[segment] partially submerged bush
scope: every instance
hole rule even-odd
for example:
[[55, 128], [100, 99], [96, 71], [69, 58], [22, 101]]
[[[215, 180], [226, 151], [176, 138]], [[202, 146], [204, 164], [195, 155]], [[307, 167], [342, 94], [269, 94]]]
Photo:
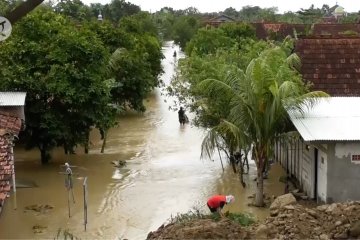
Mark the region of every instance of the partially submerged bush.
[[56, 236], [55, 235], [54, 240], [79, 240], [81, 239], [75, 236], [67, 230], [59, 229]]

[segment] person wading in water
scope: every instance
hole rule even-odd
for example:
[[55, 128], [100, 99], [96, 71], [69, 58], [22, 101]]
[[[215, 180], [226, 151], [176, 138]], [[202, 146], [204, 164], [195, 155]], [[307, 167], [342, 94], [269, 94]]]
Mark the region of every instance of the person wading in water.
[[186, 117], [184, 109], [181, 107], [180, 106], [180, 110], [178, 112], [178, 116], [180, 124], [180, 125], [184, 125], [186, 122]]

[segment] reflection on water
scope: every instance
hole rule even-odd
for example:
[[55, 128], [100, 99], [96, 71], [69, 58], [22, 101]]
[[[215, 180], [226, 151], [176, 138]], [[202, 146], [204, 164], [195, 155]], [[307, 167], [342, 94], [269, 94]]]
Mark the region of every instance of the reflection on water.
[[[14, 194], [9, 198], [0, 220], [0, 238], [53, 238], [59, 228], [67, 229], [75, 235], [82, 238], [102, 238], [113, 239], [117, 238], [144, 239], [149, 231], [154, 230], [173, 215], [186, 212], [194, 206], [207, 211], [205, 203], [209, 196], [216, 193], [230, 193], [236, 196], [236, 203], [225, 207], [225, 210], [250, 212], [261, 218], [267, 215], [267, 210], [247, 207], [248, 196], [255, 192], [255, 173], [253, 165], [250, 174], [245, 176], [249, 188], [243, 189], [239, 182], [239, 178], [228, 167], [223, 174], [219, 161], [200, 160], [200, 147], [204, 132], [189, 125], [179, 126], [176, 113], [168, 110], [169, 105], [165, 101], [157, 89], [146, 101], [147, 111], [143, 114], [130, 114], [121, 118], [119, 126], [111, 130], [108, 137], [107, 148], [104, 154], [100, 154], [101, 142], [98, 131], [92, 132], [91, 139], [92, 144], [90, 154], [83, 154], [83, 149], [78, 149], [75, 155], [66, 156], [60, 148], [53, 151], [53, 159], [49, 165], [41, 167], [38, 151], [25, 151], [19, 147], [15, 150], [17, 179], [32, 180], [38, 184], [37, 188], [26, 188], [18, 189], [16, 198], [17, 209], [14, 210]], [[76, 166], [73, 170], [76, 174], [74, 190], [76, 203], [71, 205], [71, 218], [68, 217], [67, 194], [64, 185], [64, 177], [60, 167], [65, 161]], [[169, 42], [162, 48], [165, 56], [163, 63], [165, 74], [161, 77], [165, 83], [169, 83], [175, 68], [176, 58], [173, 58], [173, 51], [177, 51], [177, 57], [182, 57], [178, 47]], [[281, 194], [284, 187], [277, 181], [281, 170], [277, 165], [265, 184], [265, 189], [276, 195]], [[84, 176], [88, 176], [88, 225], [85, 233], [83, 222], [83, 204], [82, 185]], [[55, 208], [47, 214], [24, 212], [24, 207], [33, 204], [50, 204]], [[34, 225], [46, 226], [44, 233], [35, 235], [31, 230]], [[128, 163], [122, 168], [115, 168], [111, 162], [115, 160], [124, 160]]]

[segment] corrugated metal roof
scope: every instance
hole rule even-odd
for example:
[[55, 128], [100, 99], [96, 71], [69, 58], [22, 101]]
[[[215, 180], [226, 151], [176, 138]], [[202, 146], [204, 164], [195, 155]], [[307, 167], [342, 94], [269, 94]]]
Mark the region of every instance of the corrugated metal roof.
[[297, 111], [288, 112], [291, 120], [305, 141], [360, 141], [360, 97], [330, 97], [328, 98], [322, 98], [310, 109], [304, 109], [304, 115]]
[[24, 106], [25, 102], [26, 92], [0, 92], [0, 106]]

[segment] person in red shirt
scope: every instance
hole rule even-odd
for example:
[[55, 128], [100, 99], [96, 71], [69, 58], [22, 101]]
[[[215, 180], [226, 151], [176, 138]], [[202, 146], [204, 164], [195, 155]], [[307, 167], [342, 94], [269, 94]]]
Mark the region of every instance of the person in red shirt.
[[222, 212], [221, 211], [225, 204], [227, 204], [231, 203], [235, 200], [234, 196], [230, 195], [215, 195], [211, 197], [210, 197], [207, 202], [207, 205], [212, 213], [217, 212], [221, 215], [219, 216], [223, 216]]

